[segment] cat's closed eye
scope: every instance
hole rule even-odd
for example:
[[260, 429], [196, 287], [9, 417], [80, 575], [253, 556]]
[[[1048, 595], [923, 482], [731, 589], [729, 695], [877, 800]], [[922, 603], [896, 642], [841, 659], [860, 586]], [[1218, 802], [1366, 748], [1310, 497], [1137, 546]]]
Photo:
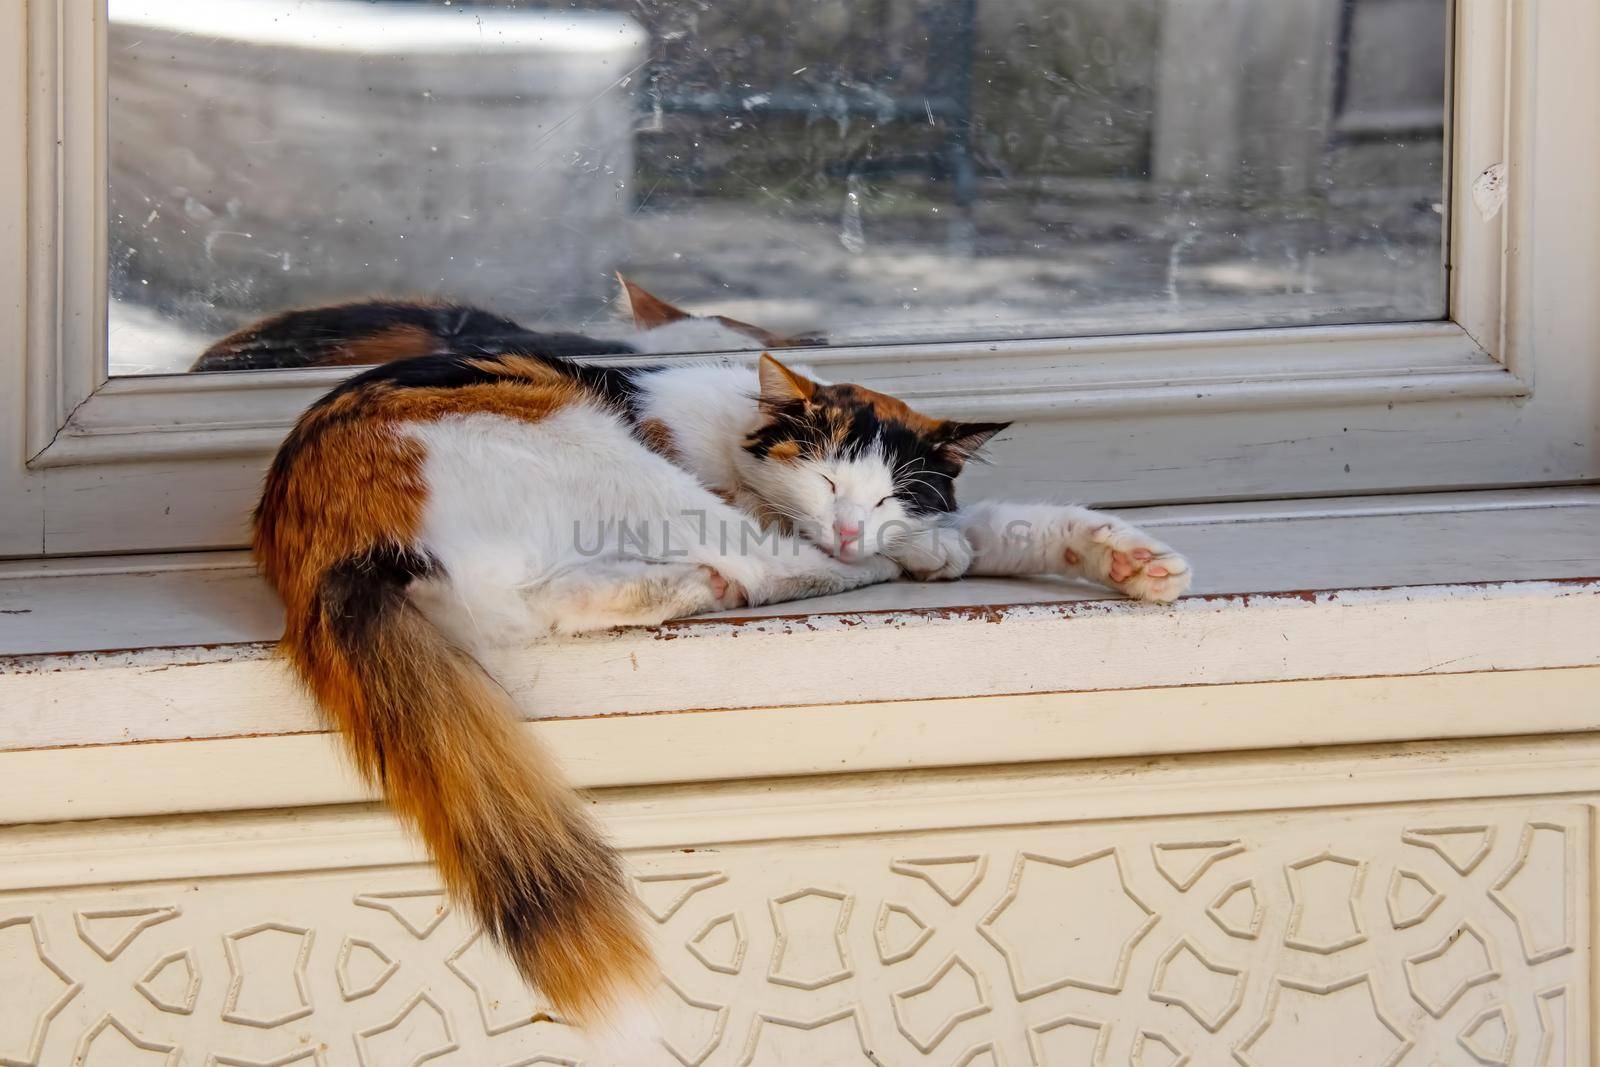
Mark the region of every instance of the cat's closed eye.
[[822, 475], [823, 480], [827, 483], [831, 492], [837, 494], [837, 485], [832, 479], [825, 475]]

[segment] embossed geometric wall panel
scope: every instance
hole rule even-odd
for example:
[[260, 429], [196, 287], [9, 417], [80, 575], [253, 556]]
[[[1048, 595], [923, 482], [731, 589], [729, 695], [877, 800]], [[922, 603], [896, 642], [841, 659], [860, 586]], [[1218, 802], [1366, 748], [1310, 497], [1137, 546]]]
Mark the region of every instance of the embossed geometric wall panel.
[[[1033, 1067], [1053, 1064], [1152, 1067], [1579, 1066], [1590, 1041], [1591, 806], [1565, 797], [1078, 822], [1029, 818], [990, 828], [808, 835], [803, 817], [770, 835], [629, 852], [633, 883], [666, 973], [657, 1004], [662, 1043], [624, 1067]], [[443, 896], [427, 866], [365, 860], [355, 844], [317, 851], [351, 865], [314, 872], [184, 875], [198, 831], [179, 820], [141, 833], [145, 877], [125, 885], [52, 885], [0, 893], [0, 1066], [165, 1065], [309, 1065], [313, 1067], [616, 1067], [517, 981], [496, 948]], [[377, 813], [351, 815], [328, 840], [393, 840], [392, 823]], [[291, 857], [315, 841], [288, 830], [261, 847]], [[668, 822], [674, 799], [664, 794], [651, 818]], [[906, 825], [887, 805], [872, 811], [887, 825]]]

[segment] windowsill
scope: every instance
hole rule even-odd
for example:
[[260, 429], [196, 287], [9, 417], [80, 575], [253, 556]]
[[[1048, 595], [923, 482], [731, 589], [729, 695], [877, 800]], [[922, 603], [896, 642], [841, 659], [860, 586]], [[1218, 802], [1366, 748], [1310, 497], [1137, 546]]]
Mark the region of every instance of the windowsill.
[[[832, 598], [545, 643], [500, 654], [490, 665], [561, 753], [578, 782], [593, 786], [851, 770], [1600, 729], [1600, 644], [1600, 488], [1156, 508], [1127, 513], [1191, 555], [1198, 575], [1195, 593], [1169, 608], [1129, 603], [1088, 587], [1048, 580], [896, 584]], [[0, 767], [0, 809], [17, 818], [75, 818], [107, 813], [94, 796], [121, 782], [118, 813], [129, 814], [127, 788], [137, 786], [141, 812], [340, 802], [367, 795], [342, 769], [309, 704], [270, 652], [279, 624], [275, 603], [239, 553], [220, 555], [0, 563]], [[186, 789], [183, 766], [194, 759], [237, 761], [240, 789], [223, 799]], [[104, 765], [103, 781], [67, 798], [49, 776], [67, 748]]]
[[[1600, 486], [1557, 489], [1446, 493], [1120, 509], [1118, 513], [1162, 536], [1188, 555], [1197, 569], [1189, 599], [1222, 601], [1243, 596], [1395, 587], [1568, 580], [1600, 576]], [[0, 675], [25, 666], [59, 670], [81, 653], [124, 654], [203, 649], [209, 659], [254, 658], [280, 635], [282, 611], [243, 551], [0, 561]], [[972, 579], [950, 583], [897, 582], [833, 596], [681, 620], [659, 629], [688, 632], [709, 623], [756, 619], [796, 619], [891, 612], [955, 612], [1006, 606], [1106, 602], [1152, 613], [1094, 585], [1036, 577], [1032, 579]]]

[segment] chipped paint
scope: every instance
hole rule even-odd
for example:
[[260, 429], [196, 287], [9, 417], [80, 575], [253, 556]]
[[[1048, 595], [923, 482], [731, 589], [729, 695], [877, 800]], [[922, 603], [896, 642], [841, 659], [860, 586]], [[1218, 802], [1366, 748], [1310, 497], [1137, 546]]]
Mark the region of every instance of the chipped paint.
[[[629, 638], [665, 642], [688, 638], [784, 633], [823, 633], [835, 630], [967, 621], [1000, 624], [1009, 622], [1209, 613], [1223, 608], [1274, 609], [1303, 605], [1357, 605], [1418, 595], [1432, 601], [1540, 593], [1558, 597], [1591, 596], [1600, 593], [1600, 575], [1521, 582], [1490, 582], [1443, 585], [1376, 585], [1367, 587], [1224, 593], [1188, 596], [1171, 605], [1144, 604], [1117, 597], [1065, 601], [968, 604], [921, 608], [863, 609], [817, 613], [800, 611], [754, 615], [729, 614], [674, 620], [655, 627], [636, 627], [566, 638], [562, 642], [606, 642]], [[0, 656], [0, 675], [129, 667], [182, 666], [267, 659], [275, 656], [274, 642], [244, 642], [141, 648], [137, 647], [50, 655]], [[638, 670], [637, 654], [629, 653], [633, 669]]]

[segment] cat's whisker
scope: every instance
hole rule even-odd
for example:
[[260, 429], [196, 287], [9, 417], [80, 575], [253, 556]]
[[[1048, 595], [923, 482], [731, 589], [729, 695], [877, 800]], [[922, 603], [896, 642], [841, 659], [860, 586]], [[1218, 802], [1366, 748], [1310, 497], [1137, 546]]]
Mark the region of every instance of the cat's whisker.
[[908, 480], [897, 483], [897, 488], [904, 489], [919, 485], [936, 493], [940, 490], [935, 484], [921, 478], [913, 478]]

